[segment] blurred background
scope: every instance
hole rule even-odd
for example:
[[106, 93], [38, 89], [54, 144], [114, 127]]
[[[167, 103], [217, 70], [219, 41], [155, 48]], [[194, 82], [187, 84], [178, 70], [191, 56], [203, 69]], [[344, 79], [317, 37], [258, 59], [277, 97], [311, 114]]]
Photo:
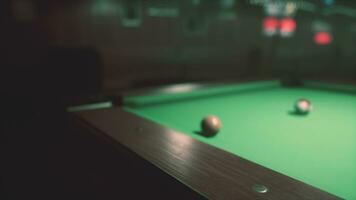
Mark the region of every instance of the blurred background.
[[131, 190], [117, 190], [117, 185], [129, 184], [133, 188], [140, 183], [153, 196], [165, 190], [171, 194], [169, 184], [162, 184], [160, 188], [153, 188], [147, 181], [142, 183], [142, 176], [149, 180], [158, 178], [153, 174], [138, 174], [133, 177], [115, 169], [119, 167], [133, 167], [116, 159], [117, 153], [105, 143], [79, 131], [69, 131], [64, 107], [82, 102], [98, 101], [90, 99], [110, 98], [130, 89], [176, 83], [280, 78], [287, 82], [297, 82], [301, 79], [324, 79], [345, 82], [356, 82], [356, 2], [349, 0], [3, 0], [0, 9], [0, 39], [2, 52], [0, 62], [1, 125], [0, 152], [1, 160], [0, 199], [70, 199], [74, 197], [78, 199], [117, 199], [121, 192], [139, 195]]
[[[6, 28], [1, 31], [3, 48], [5, 45], [5, 67], [16, 74], [17, 77], [30, 75], [28, 82], [35, 81], [36, 77], [49, 79], [62, 90], [77, 92], [110, 92], [144, 85], [209, 80], [224, 80], [268, 77], [281, 78], [294, 76], [301, 77], [312, 77], [351, 80], [356, 78], [356, 62], [354, 58], [356, 53], [356, 6], [353, 1], [343, 0], [147, 0], [77, 0], [73, 1], [39, 0], [9, 0], [5, 15]], [[16, 84], [14, 80], [9, 80], [6, 85]]]

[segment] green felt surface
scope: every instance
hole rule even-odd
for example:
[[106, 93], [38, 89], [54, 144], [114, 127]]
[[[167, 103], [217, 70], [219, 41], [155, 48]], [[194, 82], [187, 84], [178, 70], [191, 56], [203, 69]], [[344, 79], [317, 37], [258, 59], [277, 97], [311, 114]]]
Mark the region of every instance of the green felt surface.
[[[287, 88], [274, 84], [264, 87], [262, 82], [261, 88], [253, 87], [247, 90], [241, 90], [237, 85], [234, 92], [223, 93], [202, 98], [193, 98], [188, 101], [182, 100], [154, 104], [152, 100], [158, 101], [167, 99], [167, 95], [157, 95], [153, 97], [130, 97], [131, 101], [140, 101], [142, 106], [131, 107], [126, 105], [126, 110], [189, 135], [201, 141], [222, 149], [279, 172], [319, 188], [348, 200], [356, 200], [356, 95], [333, 91], [302, 88]], [[212, 114], [219, 116], [222, 122], [223, 127], [219, 134], [212, 138], [206, 138], [197, 134], [200, 129], [200, 122], [203, 117]], [[298, 98], [308, 98], [313, 104], [314, 110], [307, 116], [298, 116], [293, 114], [293, 105]], [[210, 89], [206, 89], [202, 94], [207, 94]], [[145, 100], [149, 100], [150, 104], [144, 104]], [[247, 88], [245, 83], [241, 88]], [[189, 98], [189, 93], [184, 95]], [[169, 97], [174, 99], [174, 94]]]

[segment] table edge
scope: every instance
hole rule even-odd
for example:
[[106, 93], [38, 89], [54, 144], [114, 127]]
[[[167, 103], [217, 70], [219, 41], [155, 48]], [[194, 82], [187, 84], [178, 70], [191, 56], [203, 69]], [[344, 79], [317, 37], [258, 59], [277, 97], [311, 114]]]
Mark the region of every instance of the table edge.
[[[81, 111], [73, 114], [84, 122], [93, 127], [101, 133], [111, 138], [115, 141], [123, 145], [141, 157], [199, 193], [211, 199], [232, 199], [237, 196], [242, 197], [247, 200], [252, 199], [291, 199], [307, 200], [316, 199], [335, 200], [340, 198], [312, 186], [299, 181], [227, 152], [194, 139], [187, 135], [153, 122], [131, 113], [125, 111], [119, 107], [113, 108], [85, 111]], [[265, 194], [260, 194], [251, 190], [254, 184], [262, 184], [270, 188], [270, 192]], [[182, 155], [188, 154], [194, 158], [194, 162], [188, 163]], [[185, 150], [179, 147], [184, 146], [188, 140], [193, 149]], [[206, 183], [216, 181], [223, 185], [216, 188], [212, 185]], [[169, 138], [185, 138], [183, 139], [174, 141]], [[235, 188], [240, 186], [239, 191]]]

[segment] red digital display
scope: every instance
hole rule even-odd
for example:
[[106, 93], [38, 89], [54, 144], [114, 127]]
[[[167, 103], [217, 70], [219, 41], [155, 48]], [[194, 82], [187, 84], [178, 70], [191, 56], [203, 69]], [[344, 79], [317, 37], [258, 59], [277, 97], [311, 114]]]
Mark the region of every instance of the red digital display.
[[315, 43], [319, 45], [327, 45], [331, 43], [333, 39], [332, 35], [330, 33], [326, 32], [319, 32], [315, 34], [314, 39]]
[[277, 18], [271, 17], [266, 17], [263, 22], [263, 26], [265, 30], [276, 30], [278, 28], [279, 24], [279, 22]]
[[285, 18], [280, 21], [280, 31], [283, 33], [293, 33], [295, 30], [297, 25], [296, 24], [295, 20], [292, 18], [288, 18], [290, 17], [286, 18]]

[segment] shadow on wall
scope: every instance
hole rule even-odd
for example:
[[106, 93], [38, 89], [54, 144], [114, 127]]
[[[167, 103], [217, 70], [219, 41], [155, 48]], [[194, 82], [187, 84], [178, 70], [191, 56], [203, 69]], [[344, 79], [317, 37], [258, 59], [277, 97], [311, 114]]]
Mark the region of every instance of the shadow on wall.
[[95, 49], [89, 48], [75, 48], [55, 47], [51, 47], [48, 52], [47, 59], [45, 63], [44, 70], [48, 74], [45, 74], [47, 81], [51, 83], [52, 87], [58, 91], [53, 91], [65, 95], [87, 95], [100, 93], [102, 88], [102, 64], [101, 57]]

